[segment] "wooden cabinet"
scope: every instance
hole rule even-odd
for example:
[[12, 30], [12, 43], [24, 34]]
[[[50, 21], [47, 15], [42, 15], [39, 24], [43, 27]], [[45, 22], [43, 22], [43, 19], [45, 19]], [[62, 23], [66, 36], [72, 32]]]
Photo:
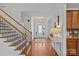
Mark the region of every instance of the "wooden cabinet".
[[68, 49], [75, 49], [76, 47], [76, 40], [74, 39], [69, 39], [67, 40], [68, 42]]
[[79, 38], [77, 41], [77, 54], [79, 57]]
[[71, 29], [72, 28], [74, 29], [78, 29], [79, 24], [78, 26], [79, 22], [79, 11], [75, 10], [68, 10], [67, 13], [67, 24], [66, 22], [67, 26], [66, 24], [67, 28], [67, 29]]
[[79, 38], [73, 39], [75, 38], [71, 38], [67, 39], [67, 55], [70, 56], [79, 56]]
[[76, 40], [74, 39], [67, 39], [67, 55], [72, 55], [70, 56], [75, 55], [76, 55]]
[[[78, 56], [79, 56], [79, 38], [78, 34], [74, 34], [76, 33], [72, 31], [72, 34], [71, 32], [73, 38], [67, 38], [67, 55], [72, 56], [72, 55], [76, 56], [74, 55]], [[74, 31], [77, 30], [78, 32], [79, 26], [79, 11], [77, 10], [68, 10], [67, 13], [67, 24], [66, 22], [67, 26], [66, 24], [67, 28], [67, 31], [73, 29]], [[78, 37], [77, 38], [73, 37], [74, 36]]]
[[78, 21], [77, 19], [78, 23], [78, 30], [79, 28], [79, 11], [78, 14]]
[[73, 30], [74, 29], [78, 29], [78, 11], [72, 11], [73, 13], [72, 25]]
[[67, 14], [67, 24], [66, 25], [67, 29], [71, 29], [72, 21], [72, 16], [73, 16], [71, 11], [68, 11]]

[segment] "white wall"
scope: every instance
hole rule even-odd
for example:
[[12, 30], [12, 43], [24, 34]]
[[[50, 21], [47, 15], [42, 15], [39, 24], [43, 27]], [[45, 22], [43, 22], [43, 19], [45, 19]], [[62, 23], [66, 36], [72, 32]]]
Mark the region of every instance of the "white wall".
[[79, 3], [67, 3], [67, 9], [70, 10], [79, 10]]
[[[28, 16], [28, 17], [32, 16], [41, 15], [51, 15], [53, 13], [51, 13], [53, 9], [52, 8], [53, 5], [51, 4], [1, 4], [2, 7], [2, 5], [6, 6], [2, 8], [5, 9], [6, 12], [8, 13], [19, 22], [23, 24], [24, 23], [27, 21], [27, 16], [26, 19], [22, 18], [23, 16], [22, 15]], [[28, 23], [27, 25], [29, 25]], [[26, 25], [25, 24], [25, 26], [26, 26]], [[29, 30], [30, 30], [30, 29], [29, 28]]]
[[[66, 29], [66, 4], [54, 4], [53, 10], [54, 9], [53, 13], [52, 17], [53, 15], [52, 19], [51, 23], [52, 21], [52, 25], [54, 25], [54, 21], [56, 21], [56, 17], [59, 16], [59, 22], [62, 27], [61, 28], [62, 33], [61, 31], [62, 38], [61, 41], [61, 48], [62, 52], [61, 55], [66, 55], [66, 34], [67, 36]], [[53, 26], [50, 25], [49, 31], [50, 29], [50, 28]], [[50, 32], [51, 34], [51, 31]]]

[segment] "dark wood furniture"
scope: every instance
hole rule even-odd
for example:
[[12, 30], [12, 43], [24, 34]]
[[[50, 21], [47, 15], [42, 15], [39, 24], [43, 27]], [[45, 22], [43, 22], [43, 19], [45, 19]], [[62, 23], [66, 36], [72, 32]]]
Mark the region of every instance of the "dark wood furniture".
[[67, 55], [70, 56], [79, 56], [79, 38], [67, 38]]
[[[66, 27], [67, 31], [70, 31], [72, 32], [71, 34], [68, 35], [73, 37], [71, 37], [71, 38], [67, 36], [67, 41], [66, 42], [67, 46], [66, 44], [67, 50], [67, 55], [70, 56], [79, 56], [79, 35], [74, 33], [73, 32], [75, 31], [75, 30], [78, 31], [78, 34], [79, 32], [78, 29], [79, 31], [79, 10], [67, 10], [67, 14]], [[74, 31], [72, 31], [72, 30], [73, 30]], [[71, 32], [69, 32], [69, 33], [70, 33]]]
[[79, 18], [79, 11], [77, 10], [68, 10], [67, 13], [67, 19], [66, 24], [67, 22], [66, 26], [67, 30], [70, 29], [74, 28], [72, 29], [78, 29], [79, 24], [78, 26]]

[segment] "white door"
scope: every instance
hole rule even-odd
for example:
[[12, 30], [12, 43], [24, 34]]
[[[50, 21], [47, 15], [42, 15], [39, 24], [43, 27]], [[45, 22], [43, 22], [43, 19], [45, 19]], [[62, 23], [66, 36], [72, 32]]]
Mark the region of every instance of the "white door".
[[45, 33], [46, 35], [45, 31], [46, 33], [45, 28], [46, 30], [45, 25], [41, 24], [38, 24], [37, 27], [37, 34], [36, 32], [38, 38], [39, 37], [43, 37], [41, 38], [45, 37]]

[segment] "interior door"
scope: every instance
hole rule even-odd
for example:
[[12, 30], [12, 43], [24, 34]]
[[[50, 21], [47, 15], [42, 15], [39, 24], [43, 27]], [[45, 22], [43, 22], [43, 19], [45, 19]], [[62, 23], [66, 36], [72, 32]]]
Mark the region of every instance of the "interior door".
[[41, 24], [38, 24], [37, 27], [37, 37], [43, 37], [41, 38], [45, 37], [45, 33], [46, 35], [45, 30], [46, 30], [45, 25]]

